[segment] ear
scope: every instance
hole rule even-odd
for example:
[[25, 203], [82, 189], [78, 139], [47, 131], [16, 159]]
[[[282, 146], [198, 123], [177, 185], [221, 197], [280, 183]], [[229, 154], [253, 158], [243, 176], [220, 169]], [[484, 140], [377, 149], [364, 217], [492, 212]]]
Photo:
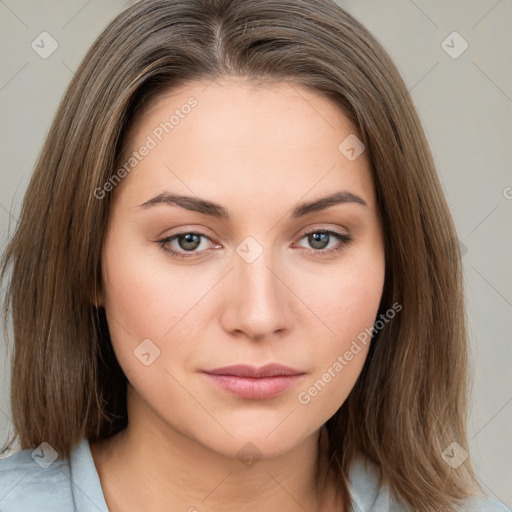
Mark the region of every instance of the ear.
[[97, 308], [105, 306], [104, 305], [102, 298], [96, 298], [92, 300], [91, 301], [92, 305]]
[[101, 289], [97, 289], [95, 285], [94, 289], [91, 294], [91, 299], [90, 299], [93, 306], [97, 308], [105, 306], [104, 305], [104, 299], [103, 294]]

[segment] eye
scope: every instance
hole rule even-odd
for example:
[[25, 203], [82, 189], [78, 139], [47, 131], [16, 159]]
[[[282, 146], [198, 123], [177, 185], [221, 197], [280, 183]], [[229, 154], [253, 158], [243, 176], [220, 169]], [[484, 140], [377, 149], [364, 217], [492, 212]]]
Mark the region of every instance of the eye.
[[[166, 252], [170, 254], [174, 257], [183, 258], [193, 257], [208, 250], [204, 247], [200, 250], [202, 243], [202, 239], [211, 241], [211, 239], [202, 233], [189, 231], [178, 233], [158, 241], [158, 245]], [[341, 250], [353, 240], [350, 236], [333, 230], [325, 230], [318, 229], [307, 232], [300, 239], [306, 238], [314, 252], [322, 256], [331, 254]], [[338, 244], [331, 248], [325, 249], [329, 244], [333, 238], [338, 241]], [[176, 241], [176, 246], [171, 244]]]
[[[301, 240], [307, 237], [307, 241], [314, 250], [314, 252], [322, 256], [334, 253], [341, 250], [352, 241], [352, 238], [348, 235], [332, 230], [327, 230], [315, 229], [317, 230], [310, 231], [302, 236]], [[329, 243], [333, 238], [338, 241], [338, 244], [330, 248], [325, 250]]]
[[[197, 250], [201, 245], [201, 239], [211, 240], [204, 234], [195, 232], [182, 232], [158, 241], [159, 246], [165, 251], [169, 253], [173, 256], [184, 258], [190, 257], [199, 252], [205, 252], [205, 250], [197, 251]], [[172, 247], [171, 243], [175, 241], [177, 242], [178, 247], [175, 246], [176, 250]]]

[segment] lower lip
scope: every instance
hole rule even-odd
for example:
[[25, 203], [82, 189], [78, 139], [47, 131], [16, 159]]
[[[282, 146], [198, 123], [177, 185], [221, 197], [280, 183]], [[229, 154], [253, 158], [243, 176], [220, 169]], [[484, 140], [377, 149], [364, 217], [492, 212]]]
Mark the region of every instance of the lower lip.
[[303, 374], [282, 376], [255, 378], [233, 376], [231, 375], [223, 375], [204, 373], [208, 378], [212, 382], [221, 388], [241, 398], [255, 400], [269, 399], [278, 395], [294, 386], [303, 376]]

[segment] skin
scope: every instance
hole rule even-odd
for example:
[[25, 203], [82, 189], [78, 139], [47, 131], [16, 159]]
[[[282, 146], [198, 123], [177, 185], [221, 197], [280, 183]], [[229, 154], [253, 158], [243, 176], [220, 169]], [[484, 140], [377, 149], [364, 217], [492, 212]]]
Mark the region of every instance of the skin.
[[[114, 350], [128, 381], [128, 428], [105, 442], [90, 445], [107, 503], [111, 511], [251, 511], [326, 510], [332, 505], [334, 484], [317, 443], [322, 426], [344, 402], [361, 372], [368, 350], [367, 345], [307, 404], [299, 403], [298, 394], [313, 385], [350, 346], [357, 335], [374, 324], [383, 288], [385, 267], [383, 233], [367, 152], [350, 162], [337, 148], [348, 135], [357, 133], [341, 110], [331, 101], [309, 89], [285, 82], [257, 87], [239, 78], [212, 82], [193, 82], [156, 99], [136, 122], [127, 142], [128, 153], [140, 147], [155, 128], [193, 95], [199, 103], [114, 189], [102, 257], [103, 288], [97, 304], [105, 306]], [[242, 399], [212, 385], [200, 371], [243, 362], [257, 367], [273, 361], [305, 372], [297, 384], [277, 397], [263, 400]], [[138, 206], [164, 191], [200, 197], [223, 205], [231, 213], [231, 220], [221, 220], [174, 205], [160, 204], [145, 208]], [[366, 206], [349, 201], [293, 220], [288, 214], [298, 203], [312, 201], [338, 191], [348, 191], [365, 200]], [[182, 237], [166, 245], [193, 257], [174, 258], [157, 242], [176, 233], [204, 233], [201, 243], [189, 253]], [[134, 354], [135, 348], [147, 338], [159, 348], [161, 354], [147, 367]], [[264, 252], [249, 264], [235, 250], [250, 235]], [[331, 229], [353, 237], [345, 246], [332, 236], [315, 246], [307, 232]], [[236, 453], [250, 441], [262, 457], [252, 468], [242, 464]], [[341, 250], [322, 257], [321, 252], [341, 245]]]

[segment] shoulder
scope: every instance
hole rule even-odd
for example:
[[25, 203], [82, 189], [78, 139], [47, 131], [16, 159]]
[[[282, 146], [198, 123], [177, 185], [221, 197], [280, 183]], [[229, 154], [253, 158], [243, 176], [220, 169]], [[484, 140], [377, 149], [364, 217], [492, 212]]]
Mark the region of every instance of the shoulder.
[[68, 512], [74, 510], [71, 483], [69, 461], [56, 459], [56, 452], [52, 451], [50, 446], [42, 446], [35, 449], [27, 449], [19, 451], [8, 457], [0, 460], [0, 511], [5, 512], [16, 512], [47, 511], [57, 512], [64, 511]]
[[460, 512], [512, 512], [511, 509], [501, 502], [490, 498], [484, 497], [476, 497], [467, 501], [466, 505], [460, 508]]
[[[406, 512], [402, 505], [395, 500], [387, 485], [381, 483], [379, 469], [377, 465], [361, 454], [352, 463], [349, 479], [349, 486], [352, 502], [352, 507], [351, 512], [374, 512], [378, 511], [395, 512]], [[479, 496], [470, 498], [457, 510], [460, 512], [512, 512], [512, 510], [501, 502], [484, 496]]]

